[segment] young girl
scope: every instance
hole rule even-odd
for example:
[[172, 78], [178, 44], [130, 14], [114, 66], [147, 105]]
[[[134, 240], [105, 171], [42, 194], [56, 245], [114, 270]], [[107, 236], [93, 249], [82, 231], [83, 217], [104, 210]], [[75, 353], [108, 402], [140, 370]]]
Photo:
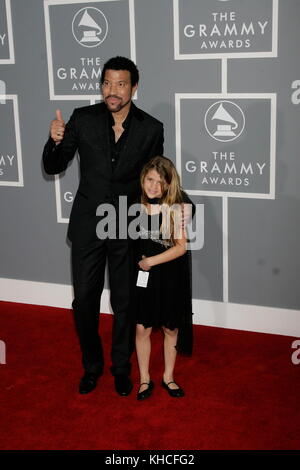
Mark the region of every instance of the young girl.
[[137, 399], [142, 400], [151, 396], [154, 384], [150, 378], [149, 367], [151, 344], [150, 336], [153, 327], [162, 327], [164, 334], [164, 371], [161, 384], [172, 397], [184, 397], [184, 390], [174, 381], [174, 369], [177, 351], [187, 354], [191, 354], [192, 348], [192, 316], [189, 255], [186, 249], [186, 240], [185, 231], [182, 227], [182, 193], [178, 174], [171, 160], [164, 157], [159, 156], [153, 158], [142, 170], [141, 177], [142, 197], [141, 195], [142, 212], [140, 224], [140, 236], [135, 245], [136, 270], [135, 277], [136, 283], [134, 287], [133, 298], [133, 309], [136, 320], [136, 347], [140, 376], [140, 384]]

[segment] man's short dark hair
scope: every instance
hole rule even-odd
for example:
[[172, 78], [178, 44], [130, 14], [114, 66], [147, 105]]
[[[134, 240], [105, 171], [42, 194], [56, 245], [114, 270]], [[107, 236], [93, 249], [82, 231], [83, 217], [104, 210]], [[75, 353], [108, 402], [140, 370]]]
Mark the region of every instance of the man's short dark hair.
[[131, 78], [131, 85], [134, 86], [139, 82], [139, 72], [134, 62], [129, 59], [125, 57], [120, 56], [116, 56], [108, 60], [104, 65], [101, 75], [101, 84], [103, 84], [106, 70], [110, 69], [111, 70], [126, 70], [130, 72]]

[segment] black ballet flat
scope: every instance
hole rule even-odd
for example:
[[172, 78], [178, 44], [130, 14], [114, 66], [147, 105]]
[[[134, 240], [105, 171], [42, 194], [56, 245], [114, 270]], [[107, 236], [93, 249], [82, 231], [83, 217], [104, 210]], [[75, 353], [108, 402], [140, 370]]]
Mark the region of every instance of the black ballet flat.
[[175, 383], [177, 382], [172, 381], [167, 384], [166, 384], [163, 379], [161, 385], [167, 390], [170, 396], [176, 398], [185, 396], [184, 390], [183, 389], [179, 387], [178, 389], [173, 389], [169, 388], [169, 384], [173, 383], [177, 385], [177, 386], [179, 385]]
[[148, 383], [142, 383], [141, 382], [140, 387], [145, 384], [148, 385], [148, 388], [145, 390], [141, 392], [138, 392], [137, 396], [137, 400], [143, 400], [150, 397], [152, 395], [152, 391], [154, 387], [154, 383], [150, 380], [150, 382]]

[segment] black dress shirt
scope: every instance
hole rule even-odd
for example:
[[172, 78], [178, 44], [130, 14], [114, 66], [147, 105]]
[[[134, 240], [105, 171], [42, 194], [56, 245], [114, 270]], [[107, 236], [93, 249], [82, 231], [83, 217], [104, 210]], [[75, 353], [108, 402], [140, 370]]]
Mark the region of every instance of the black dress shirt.
[[121, 151], [124, 147], [127, 139], [131, 120], [132, 114], [132, 108], [131, 106], [129, 112], [124, 122], [123, 120], [122, 127], [125, 129], [117, 141], [115, 141], [115, 133], [113, 127], [115, 124], [112, 114], [109, 111], [109, 131], [110, 141], [111, 159], [112, 169], [114, 170], [116, 166]]

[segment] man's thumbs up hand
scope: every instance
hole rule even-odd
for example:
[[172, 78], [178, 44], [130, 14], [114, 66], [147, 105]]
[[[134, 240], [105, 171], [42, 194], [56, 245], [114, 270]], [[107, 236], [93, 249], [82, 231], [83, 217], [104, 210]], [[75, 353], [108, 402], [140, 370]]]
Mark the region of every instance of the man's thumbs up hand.
[[61, 121], [63, 121], [61, 110], [57, 109], [56, 112], [56, 120]]
[[65, 123], [62, 117], [62, 115], [61, 110], [57, 109], [56, 112], [56, 119], [52, 121], [51, 122], [50, 133], [51, 137], [56, 143], [60, 143], [63, 139], [64, 137], [65, 127]]

